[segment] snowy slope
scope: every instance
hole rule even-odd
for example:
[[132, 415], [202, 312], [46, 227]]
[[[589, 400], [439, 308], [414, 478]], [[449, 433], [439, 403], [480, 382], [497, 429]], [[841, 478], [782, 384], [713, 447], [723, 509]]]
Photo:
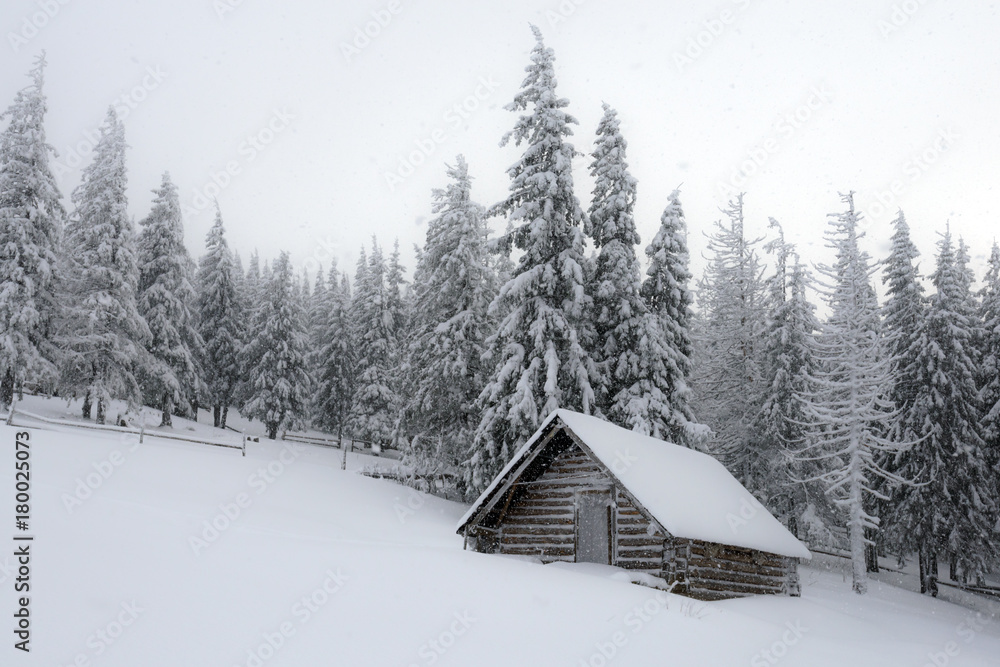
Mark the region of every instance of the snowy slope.
[[[780, 653], [781, 665], [921, 665], [950, 648], [959, 651], [951, 665], [996, 665], [1000, 650], [1000, 615], [972, 630], [967, 609], [876, 583], [866, 598], [854, 596], [840, 574], [803, 567], [804, 598], [759, 598], [705, 604], [620, 582], [593, 568], [557, 567], [464, 551], [452, 527], [466, 508], [339, 469], [339, 451], [316, 448], [286, 449], [283, 442], [252, 444], [245, 459], [236, 451], [150, 439], [141, 445], [95, 432], [31, 430], [33, 479], [33, 649], [29, 657], [13, 650], [8, 627], [0, 651], [0, 665], [200, 666], [413, 665], [597, 665], [613, 651], [612, 665], [764, 665]], [[13, 535], [14, 428], [0, 430], [0, 513], [1, 541]], [[0, 555], [0, 600], [9, 626], [13, 604], [10, 556]], [[205, 532], [213, 520], [221, 530]]]

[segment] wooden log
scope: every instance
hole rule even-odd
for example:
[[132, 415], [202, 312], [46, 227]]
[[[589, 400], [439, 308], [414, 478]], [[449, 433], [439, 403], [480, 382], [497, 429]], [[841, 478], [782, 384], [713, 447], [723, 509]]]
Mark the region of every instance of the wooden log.
[[636, 536], [632, 537], [619, 535], [617, 542], [619, 548], [642, 547], [662, 549], [662, 539], [654, 536], [648, 536], [644, 534], [641, 536]]
[[785, 578], [788, 574], [788, 570], [783, 568], [775, 568], [738, 563], [728, 562], [708, 562], [701, 560], [692, 562], [689, 566], [689, 568], [708, 571], [720, 571], [731, 572], [735, 574], [777, 578]]
[[529, 536], [504, 536], [502, 539], [502, 544], [505, 548], [509, 546], [531, 546], [539, 548], [547, 549], [551, 548], [556, 549], [573, 548], [574, 540], [561, 541], [555, 540], [547, 536], [527, 537]]
[[505, 522], [504, 526], [513, 525], [572, 525], [574, 522], [572, 516], [552, 517], [524, 516]]
[[707, 542], [693, 542], [691, 546], [692, 559], [721, 560], [780, 568], [786, 567], [782, 557], [761, 552], [720, 545], [709, 546]]
[[771, 577], [707, 568], [694, 568], [688, 567], [689, 578], [707, 581], [724, 581], [780, 589], [785, 585], [785, 577]]
[[697, 579], [689, 578], [688, 580], [691, 588], [696, 588], [704, 590], [726, 592], [749, 594], [771, 594], [780, 593], [782, 589], [768, 586], [746, 583], [712, 580], [701, 578]]
[[567, 547], [546, 549], [541, 549], [536, 547], [514, 546], [502, 546], [501, 553], [505, 554], [514, 555], [540, 556], [555, 557], [573, 557], [574, 551], [571, 547]]
[[566, 525], [521, 525], [512, 524], [503, 526], [503, 535], [565, 535], [572, 536], [576, 533], [572, 525], [564, 526]]

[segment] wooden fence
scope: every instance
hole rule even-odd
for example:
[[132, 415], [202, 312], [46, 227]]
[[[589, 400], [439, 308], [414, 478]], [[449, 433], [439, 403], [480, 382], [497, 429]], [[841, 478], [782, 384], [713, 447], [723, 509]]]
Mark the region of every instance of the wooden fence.
[[[230, 442], [216, 441], [175, 434], [164, 433], [157, 431], [146, 431], [144, 424], [138, 429], [113, 425], [90, 424], [42, 416], [16, 408], [16, 404], [12, 404], [6, 423], [14, 427], [14, 416], [20, 416], [32, 421], [54, 426], [62, 426], [126, 434], [138, 435], [140, 444], [147, 437], [151, 437], [239, 450], [245, 457], [247, 441], [258, 441], [256, 437], [241, 433], [241, 445]], [[30, 426], [30, 424], [19, 424], [23, 426]]]

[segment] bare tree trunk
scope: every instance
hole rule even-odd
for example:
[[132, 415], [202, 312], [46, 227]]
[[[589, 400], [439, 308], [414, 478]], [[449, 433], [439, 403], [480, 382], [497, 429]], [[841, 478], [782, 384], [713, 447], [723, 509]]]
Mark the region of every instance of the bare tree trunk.
[[213, 406], [213, 423], [215, 428], [220, 428], [221, 418], [221, 406], [217, 404]]
[[106, 407], [105, 402], [103, 397], [98, 399], [96, 417], [96, 423], [102, 425], [106, 424]]
[[169, 393], [165, 393], [162, 399], [162, 413], [160, 426], [172, 426], [172, 418], [171, 414], [173, 406]]
[[958, 561], [956, 553], [951, 553], [949, 557], [949, 579], [954, 582], [954, 581], [958, 581], [957, 568], [957, 563]]
[[927, 556], [924, 548], [921, 544], [918, 553], [920, 587], [920, 594], [927, 594], [927, 584], [928, 580], [927, 575]]
[[90, 390], [88, 389], [84, 396], [82, 408], [82, 417], [87, 420], [91, 419], [92, 413], [92, 404]]
[[227, 425], [228, 409], [228, 405], [223, 404], [222, 408], [221, 419], [221, 428], [225, 429]]
[[8, 366], [0, 384], [0, 406], [6, 407], [12, 404], [14, 392], [14, 377], [12, 369]]
[[875, 541], [876, 535], [875, 530], [870, 528], [866, 530], [866, 538], [871, 542], [865, 546], [865, 552], [866, 568], [869, 573], [879, 573], [878, 550]]

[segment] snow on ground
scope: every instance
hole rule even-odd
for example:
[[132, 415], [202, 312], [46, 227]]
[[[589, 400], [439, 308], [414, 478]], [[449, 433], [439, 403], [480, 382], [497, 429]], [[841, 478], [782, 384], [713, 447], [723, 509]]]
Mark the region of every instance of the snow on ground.
[[[1000, 658], [1000, 614], [979, 620], [965, 607], [920, 596], [885, 583], [873, 583], [869, 596], [857, 597], [839, 571], [810, 566], [802, 569], [804, 591], [802, 599], [770, 597], [703, 603], [623, 582], [613, 569], [542, 565], [524, 560], [466, 552], [452, 529], [466, 507], [340, 469], [340, 451], [264, 440], [250, 445], [245, 459], [237, 451], [149, 438], [139, 446], [133, 438], [65, 427], [57, 431], [32, 429], [32, 653], [26, 656], [12, 649], [12, 548], [0, 549], [0, 603], [6, 623], [0, 665], [191, 666], [197, 667], [499, 665], [811, 665], [997, 665]], [[13, 536], [14, 433], [19, 429], [1, 427], [0, 436], [0, 518], [0, 541]], [[355, 468], [371, 457], [354, 456]]]

